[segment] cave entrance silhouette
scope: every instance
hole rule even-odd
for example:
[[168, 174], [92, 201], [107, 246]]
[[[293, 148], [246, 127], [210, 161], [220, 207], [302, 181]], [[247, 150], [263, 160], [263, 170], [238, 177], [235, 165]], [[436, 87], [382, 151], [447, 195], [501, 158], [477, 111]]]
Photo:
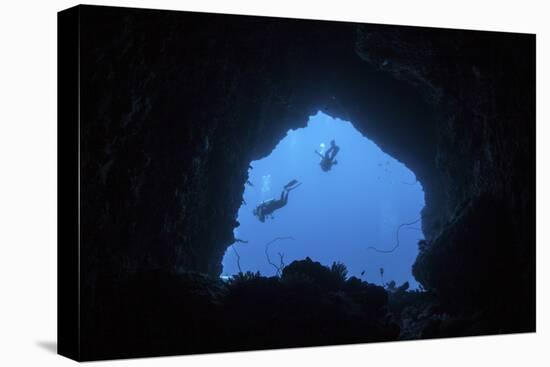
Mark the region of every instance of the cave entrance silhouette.
[[[414, 289], [418, 284], [411, 274], [412, 265], [418, 253], [418, 241], [423, 239], [419, 214], [424, 206], [424, 193], [413, 172], [398, 161], [385, 153], [374, 143], [357, 131], [351, 122], [340, 120], [319, 112], [310, 118], [307, 127], [289, 131], [268, 156], [263, 159], [251, 162], [248, 182], [245, 186], [242, 205], [238, 213], [239, 227], [234, 230], [237, 242], [227, 248], [223, 261], [223, 277], [246, 271], [259, 271], [262, 275], [273, 276], [281, 265], [308, 257], [330, 266], [334, 261], [344, 263], [348, 269], [348, 275], [381, 285], [394, 279], [398, 284], [408, 281]], [[295, 178], [302, 185], [289, 193], [287, 205], [273, 213], [273, 218], [267, 218], [262, 224], [252, 212], [259, 202], [279, 197], [284, 186]], [[333, 138], [340, 149], [336, 158], [338, 163], [325, 173], [320, 166], [320, 158], [314, 151], [325, 152]], [[405, 223], [416, 222], [415, 224], [399, 227]]]

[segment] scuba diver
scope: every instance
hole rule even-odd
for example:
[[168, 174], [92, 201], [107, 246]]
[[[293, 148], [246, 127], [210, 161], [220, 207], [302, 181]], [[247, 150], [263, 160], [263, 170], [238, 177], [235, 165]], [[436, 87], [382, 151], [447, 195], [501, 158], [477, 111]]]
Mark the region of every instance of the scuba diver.
[[330, 144], [331, 144], [330, 148], [326, 151], [324, 155], [319, 152], [315, 149], [315, 153], [321, 157], [320, 165], [323, 171], [327, 172], [331, 169], [333, 165], [337, 164], [337, 160], [335, 160], [335, 157], [338, 152], [341, 149], [336, 145], [334, 140], [332, 140]]
[[283, 190], [279, 199], [273, 199], [263, 202], [256, 207], [253, 211], [253, 215], [257, 216], [261, 222], [265, 222], [266, 216], [270, 216], [273, 220], [273, 216], [272, 214], [274, 211], [283, 207], [287, 204], [288, 200], [288, 195], [290, 191], [296, 188], [302, 184], [296, 180], [292, 180], [286, 185], [285, 185]]

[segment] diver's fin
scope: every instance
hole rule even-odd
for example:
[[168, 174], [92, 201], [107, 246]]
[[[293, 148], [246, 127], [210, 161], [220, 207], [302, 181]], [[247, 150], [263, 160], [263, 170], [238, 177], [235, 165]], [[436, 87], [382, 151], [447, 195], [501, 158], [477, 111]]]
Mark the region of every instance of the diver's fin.
[[302, 184], [301, 182], [296, 184], [292, 187], [286, 188], [286, 187], [284, 188], [288, 191], [290, 191], [300, 186]]
[[289, 182], [289, 183], [284, 186], [285, 189], [287, 189], [292, 186], [296, 184], [297, 183], [299, 182], [295, 179], [293, 179], [293, 180]]

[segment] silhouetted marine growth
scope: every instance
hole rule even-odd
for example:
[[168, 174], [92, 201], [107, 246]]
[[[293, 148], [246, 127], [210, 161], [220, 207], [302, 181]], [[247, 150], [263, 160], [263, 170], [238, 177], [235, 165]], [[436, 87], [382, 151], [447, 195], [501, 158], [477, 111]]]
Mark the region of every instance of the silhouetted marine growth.
[[235, 253], [236, 258], [236, 262], [238, 270], [239, 270], [239, 274], [243, 273], [242, 272], [242, 270], [240, 262], [241, 257], [240, 256], [239, 252], [236, 250], [235, 245], [234, 243], [231, 247], [232, 248], [234, 253]]
[[285, 266], [284, 261], [284, 254], [279, 252], [278, 253], [279, 259], [280, 257], [279, 265], [276, 264], [272, 262], [269, 252], [270, 246], [274, 243], [281, 240], [293, 240], [295, 239], [291, 236], [287, 236], [283, 237], [277, 237], [273, 239], [265, 244], [265, 250], [264, 250], [267, 262], [276, 269], [276, 275], [280, 275], [280, 274], [284, 267]]
[[388, 313], [388, 296], [384, 288], [366, 282], [354, 277], [347, 278], [347, 270], [344, 264], [334, 263], [330, 268], [307, 258], [300, 261], [295, 261], [284, 268], [280, 277], [265, 277], [253, 272], [239, 273], [227, 282], [197, 273], [176, 274], [160, 271], [135, 274], [122, 282], [110, 282], [107, 278], [93, 313], [85, 316], [94, 319], [94, 327], [86, 331], [94, 342], [88, 346], [97, 358], [113, 357], [144, 356], [152, 353], [159, 354], [215, 352], [251, 349], [277, 348], [397, 340], [400, 330]]
[[[398, 248], [400, 244], [399, 239], [399, 232], [403, 227], [415, 224], [419, 222], [420, 222], [421, 218], [418, 219], [412, 222], [400, 224], [397, 229], [396, 232], [396, 244], [391, 248], [386, 250], [378, 248], [379, 247], [371, 246], [367, 247], [367, 250], [374, 250], [375, 252], [382, 253], [392, 253]], [[383, 271], [381, 271], [381, 275], [383, 276]]]

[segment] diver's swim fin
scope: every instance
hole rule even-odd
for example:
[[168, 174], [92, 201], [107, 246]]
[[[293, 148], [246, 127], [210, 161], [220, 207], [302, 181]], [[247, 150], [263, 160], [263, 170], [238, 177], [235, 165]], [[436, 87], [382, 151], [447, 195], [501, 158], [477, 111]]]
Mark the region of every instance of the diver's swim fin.
[[291, 187], [285, 187], [285, 190], [289, 192], [289, 191], [293, 190], [301, 185], [303, 183], [299, 182], [301, 183], [298, 183]]
[[295, 179], [293, 179], [293, 180], [289, 182], [289, 183], [284, 186], [285, 189], [289, 189], [288, 188], [293, 186], [297, 183], [299, 182]]

